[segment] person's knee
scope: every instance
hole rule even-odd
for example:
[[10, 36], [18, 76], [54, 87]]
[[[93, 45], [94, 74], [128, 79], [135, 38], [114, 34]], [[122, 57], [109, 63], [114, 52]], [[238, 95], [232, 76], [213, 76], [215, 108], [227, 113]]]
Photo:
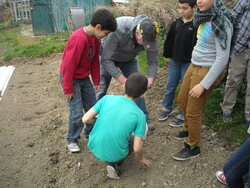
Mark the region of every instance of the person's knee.
[[234, 174], [232, 170], [232, 166], [227, 163], [224, 165], [223, 171], [227, 182], [227, 183], [234, 184], [232, 183], [236, 182], [241, 178], [243, 177], [238, 177]]
[[226, 85], [226, 87], [233, 88], [238, 88], [240, 85], [242, 80], [237, 78], [238, 79], [231, 77], [230, 76], [227, 80]]

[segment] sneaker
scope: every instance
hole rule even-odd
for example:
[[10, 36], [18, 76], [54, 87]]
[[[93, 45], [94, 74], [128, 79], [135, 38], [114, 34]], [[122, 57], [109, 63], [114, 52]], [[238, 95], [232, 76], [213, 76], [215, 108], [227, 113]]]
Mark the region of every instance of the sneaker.
[[175, 120], [170, 123], [169, 122], [169, 126], [174, 127], [182, 127], [184, 122], [184, 120], [178, 119]]
[[184, 143], [184, 148], [172, 156], [175, 160], [182, 161], [187, 160], [192, 158], [197, 157], [200, 155], [200, 148], [197, 146], [195, 146], [192, 150], [188, 144]]
[[118, 173], [114, 167], [110, 165], [107, 165], [106, 168], [108, 174], [107, 175], [109, 178], [117, 180], [120, 179], [118, 175]]
[[188, 137], [188, 131], [183, 131], [185, 130], [178, 132], [175, 136], [174, 134], [174, 138], [178, 140], [183, 140]]
[[160, 116], [159, 121], [163, 121], [167, 119], [173, 112], [173, 110], [168, 110], [170, 111], [162, 111]]
[[249, 135], [250, 133], [250, 119], [246, 120], [246, 126], [249, 126], [247, 132]]
[[226, 123], [228, 123], [232, 121], [232, 115], [231, 114], [223, 113], [223, 121]]
[[152, 131], [156, 129], [155, 128], [154, 124], [148, 123], [147, 122], [148, 131]]
[[226, 179], [224, 173], [221, 171], [217, 171], [215, 175], [216, 175], [217, 179], [222, 183], [226, 185], [227, 185]]
[[72, 152], [73, 153], [80, 152], [80, 149], [77, 143], [71, 143], [67, 145], [67, 146], [71, 153]]

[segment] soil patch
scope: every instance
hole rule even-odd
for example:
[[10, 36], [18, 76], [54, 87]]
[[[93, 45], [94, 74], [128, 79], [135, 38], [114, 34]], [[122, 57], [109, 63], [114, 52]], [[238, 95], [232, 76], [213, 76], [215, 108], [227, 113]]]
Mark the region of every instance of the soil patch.
[[[163, 69], [159, 69], [158, 77], [152, 88], [147, 92], [146, 99], [151, 122], [155, 124], [156, 130], [150, 132], [144, 145], [144, 151], [146, 156], [152, 160], [153, 164], [153, 168], [148, 168], [137, 162], [133, 154], [128, 157], [122, 167], [123, 174], [120, 181], [109, 180], [106, 175], [105, 164], [97, 160], [88, 150], [84, 138], [80, 142], [81, 152], [77, 154], [72, 154], [67, 151], [65, 137], [67, 130], [68, 113], [66, 100], [64, 99], [59, 81], [59, 65], [61, 60], [61, 56], [53, 56], [55, 57], [37, 58], [31, 59], [21, 58], [13, 60], [9, 62], [0, 62], [0, 66], [5, 65], [13, 65], [16, 67], [0, 105], [0, 187], [4, 188], [9, 187], [40, 187], [44, 188], [55, 187], [74, 187], [95, 188], [99, 187], [110, 188], [126, 188], [149, 187], [153, 188], [166, 187], [190, 187], [194, 188], [203, 187], [224, 187], [215, 178], [215, 172], [223, 167], [224, 162], [228, 159], [233, 150], [211, 130], [203, 126], [202, 133], [201, 149], [202, 153], [200, 157], [184, 162], [179, 162], [172, 159], [171, 155], [183, 147], [183, 143], [174, 139], [173, 134], [180, 130], [179, 128], [172, 128], [167, 125], [173, 117], [166, 121], [160, 123], [157, 119], [157, 114], [159, 114], [161, 109], [161, 102], [165, 86], [167, 70]], [[117, 82], [113, 81], [109, 93], [118, 94], [123, 94], [121, 87]]]

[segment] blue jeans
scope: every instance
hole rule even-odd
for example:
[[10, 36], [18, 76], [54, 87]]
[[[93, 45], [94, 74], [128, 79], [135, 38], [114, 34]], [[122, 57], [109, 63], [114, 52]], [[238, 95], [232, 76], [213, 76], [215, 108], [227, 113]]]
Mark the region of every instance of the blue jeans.
[[191, 63], [185, 63], [177, 62], [172, 59], [171, 60], [169, 64], [169, 68], [167, 81], [166, 90], [162, 104], [164, 109], [171, 110], [173, 109], [173, 101], [175, 96], [175, 92], [178, 85], [181, 80], [183, 80], [183, 78], [190, 64]]
[[248, 174], [248, 186], [250, 186], [250, 176], [249, 172], [250, 168], [250, 138], [248, 138], [245, 142], [233, 155], [224, 166], [224, 171], [223, 169], [226, 179], [227, 183], [229, 188], [244, 188], [243, 177], [244, 175]]
[[[96, 93], [96, 97], [98, 101], [99, 100], [106, 94], [110, 84], [112, 77], [105, 69], [103, 65], [101, 64], [100, 68], [101, 76], [100, 87], [100, 91]], [[127, 77], [133, 73], [139, 72], [138, 71], [138, 67], [137, 60], [135, 57], [134, 59], [128, 62], [115, 62], [115, 64], [121, 71], [124, 76]], [[140, 98], [135, 101], [138, 106], [144, 113], [148, 118], [148, 114], [144, 98]]]
[[[83, 109], [86, 113], [92, 106], [94, 106], [96, 102], [95, 93], [93, 86], [89, 78], [89, 77], [86, 78], [73, 80], [74, 94], [73, 98], [70, 100], [68, 100], [69, 118], [68, 130], [67, 139], [68, 144], [72, 143], [76, 143], [79, 138], [80, 140], [81, 131], [82, 133], [83, 125], [82, 118], [84, 114]], [[85, 129], [84, 130], [84, 134], [87, 139], [93, 127], [93, 124], [87, 124]]]

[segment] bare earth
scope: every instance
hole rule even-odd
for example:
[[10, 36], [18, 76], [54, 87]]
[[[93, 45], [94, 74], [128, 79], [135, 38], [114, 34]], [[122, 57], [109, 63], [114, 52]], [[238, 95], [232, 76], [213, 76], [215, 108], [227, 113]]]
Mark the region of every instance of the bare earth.
[[[61, 56], [56, 56], [52, 57], [31, 59], [21, 58], [6, 62], [0, 61], [0, 66], [5, 65], [14, 65], [16, 68], [6, 91], [3, 99], [0, 103], [0, 188], [11, 187], [36, 188], [69, 187], [96, 188], [100, 187], [109, 188], [129, 188], [148, 187], [152, 188], [171, 187], [181, 188], [182, 187], [196, 188], [225, 187], [217, 181], [214, 174], [223, 167], [224, 162], [228, 159], [234, 149], [228, 147], [226, 142], [222, 140], [211, 130], [203, 125], [201, 147], [202, 153], [200, 157], [184, 162], [179, 162], [172, 159], [171, 155], [181, 149], [183, 143], [174, 139], [172, 135], [181, 129], [177, 128], [172, 128], [167, 125], [170, 120], [163, 122], [157, 122], [157, 116], [160, 112], [162, 96], [164, 91], [167, 71], [160, 68], [158, 78], [153, 87], [147, 94], [146, 99], [152, 123], [156, 125], [156, 130], [149, 133], [148, 137], [144, 145], [144, 151], [146, 156], [151, 159], [154, 167], [148, 168], [137, 162], [133, 154], [128, 157], [122, 167], [123, 174], [120, 181], [111, 180], [107, 178], [104, 164], [96, 159], [89, 151], [86, 145], [86, 140], [82, 139], [80, 142], [81, 152], [77, 154], [72, 154], [67, 150], [65, 137], [67, 129], [67, 123], [68, 117], [67, 104], [63, 96], [61, 87], [59, 81], [59, 67]], [[118, 94], [122, 94], [121, 87], [114, 81], [111, 87], [110, 93]]]

